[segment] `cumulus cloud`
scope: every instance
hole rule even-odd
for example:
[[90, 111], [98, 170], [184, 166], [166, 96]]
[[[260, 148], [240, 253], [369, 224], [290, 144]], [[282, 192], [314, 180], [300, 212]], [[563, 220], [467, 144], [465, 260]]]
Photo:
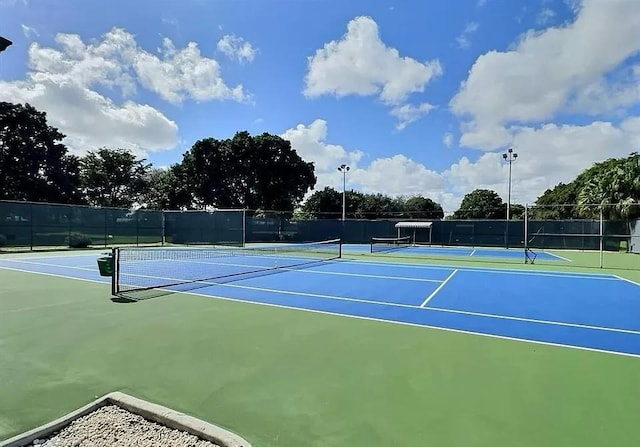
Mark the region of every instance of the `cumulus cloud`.
[[[222, 79], [219, 64], [214, 60], [201, 55], [197, 45], [191, 41], [185, 48], [177, 49], [169, 39], [165, 39], [159, 56], [140, 48], [133, 35], [115, 27], [94, 43], [86, 43], [76, 34], [58, 34], [55, 39], [57, 48], [48, 48], [33, 42], [29, 48], [29, 70], [25, 80], [11, 81], [0, 81], [0, 99], [13, 102], [27, 102], [48, 113], [49, 122], [68, 136], [65, 142], [77, 153], [103, 146], [128, 148], [142, 155], [146, 152], [173, 149], [178, 142], [176, 124], [159, 110], [147, 104], [140, 104], [128, 99], [140, 87], [150, 90], [166, 100], [175, 103], [190, 99], [201, 101], [229, 99], [239, 101], [246, 101], [247, 95], [242, 86], [228, 87]], [[98, 92], [99, 88], [116, 89], [124, 99], [120, 102]]]
[[[513, 141], [513, 147], [520, 157], [512, 164], [513, 174], [513, 187], [512, 196], [515, 201], [532, 203], [545, 190], [561, 182], [567, 183], [573, 180], [576, 175], [596, 162], [611, 157], [623, 157], [634, 151], [640, 141], [640, 117], [633, 117], [624, 121], [619, 127], [609, 122], [598, 121], [585, 126], [549, 124], [536, 128], [523, 127], [516, 132]], [[474, 163], [465, 156], [443, 173], [453, 191], [459, 196], [476, 188], [486, 188], [496, 190], [506, 201], [508, 184], [508, 164], [501, 158], [501, 152], [489, 152], [482, 154]]]
[[381, 41], [376, 22], [369, 17], [357, 17], [348, 24], [347, 33], [339, 40], [330, 41], [309, 58], [304, 93], [310, 97], [331, 94], [338, 96], [353, 95], [369, 96], [376, 95], [385, 103], [396, 104], [402, 103], [410, 93], [423, 91], [426, 84], [443, 72], [438, 60], [428, 61], [423, 63], [409, 57], [401, 57], [397, 49], [389, 47]]
[[398, 50], [388, 46], [381, 40], [377, 24], [371, 17], [358, 17], [349, 22], [346, 33], [341, 39], [328, 42], [312, 56], [308, 58], [308, 69], [305, 78], [304, 94], [310, 98], [326, 95], [341, 97], [352, 95], [361, 96], [374, 96], [384, 103], [392, 107], [391, 112], [393, 116], [399, 117], [399, 128], [403, 128], [426, 113], [427, 104], [416, 106], [405, 104], [411, 94], [423, 92], [427, 84], [442, 74], [442, 67], [438, 60], [421, 62], [407, 56], [401, 56]]
[[250, 42], [248, 42], [242, 38], [235, 35], [225, 35], [217, 42], [217, 49], [223, 53], [228, 57], [232, 59], [236, 59], [239, 63], [251, 62], [254, 60], [256, 51]]
[[[625, 94], [616, 95], [614, 104], [610, 99], [598, 109], [596, 101], [585, 101], [584, 97], [593, 97], [594, 86], [603, 86], [606, 92], [613, 90], [634, 94], [635, 90], [627, 91], [604, 81], [605, 77], [619, 69], [621, 64], [640, 50], [640, 2], [604, 2], [597, 0], [585, 0], [572, 23], [538, 32], [528, 31], [513, 48], [507, 51], [491, 51], [479, 57], [473, 65], [467, 78], [450, 102], [451, 110], [463, 120], [461, 145], [491, 150], [507, 144], [512, 137], [511, 126], [538, 122], [551, 119], [559, 113], [569, 109], [575, 112], [598, 113], [629, 102]], [[608, 96], [597, 93], [599, 98]]]
[[416, 121], [436, 107], [428, 103], [423, 103], [418, 105], [405, 104], [401, 106], [393, 107], [390, 113], [398, 119], [396, 126], [396, 130], [403, 130], [408, 125]]

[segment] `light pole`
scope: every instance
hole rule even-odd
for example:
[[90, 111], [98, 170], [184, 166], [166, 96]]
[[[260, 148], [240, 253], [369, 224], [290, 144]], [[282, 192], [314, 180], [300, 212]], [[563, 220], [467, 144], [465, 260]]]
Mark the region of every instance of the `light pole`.
[[512, 148], [509, 148], [507, 152], [502, 154], [504, 160], [509, 163], [509, 169], [508, 192], [508, 196], [507, 209], [506, 220], [509, 221], [510, 219], [510, 208], [511, 198], [512, 176], [512, 163], [517, 159], [518, 155], [517, 153], [514, 153]]
[[517, 159], [518, 155], [517, 153], [514, 153], [512, 148], [508, 148], [507, 153], [503, 153], [502, 156], [505, 161], [509, 163], [509, 168], [508, 191], [508, 197], [506, 213], [506, 218], [505, 241], [505, 248], [509, 249], [509, 232], [510, 210], [511, 197], [512, 177], [512, 163]]
[[343, 191], [342, 216], [342, 220], [345, 221], [346, 215], [346, 174], [350, 169], [349, 165], [343, 164], [339, 167], [338, 166], [338, 171], [342, 172], [343, 174]]

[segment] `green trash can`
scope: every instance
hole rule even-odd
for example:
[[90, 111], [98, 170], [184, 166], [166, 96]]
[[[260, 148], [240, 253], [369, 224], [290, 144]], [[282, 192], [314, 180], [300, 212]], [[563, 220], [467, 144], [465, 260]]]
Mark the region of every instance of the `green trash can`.
[[113, 257], [111, 253], [107, 253], [105, 256], [100, 257], [97, 261], [99, 272], [101, 276], [111, 277], [113, 275], [114, 267], [114, 261]]

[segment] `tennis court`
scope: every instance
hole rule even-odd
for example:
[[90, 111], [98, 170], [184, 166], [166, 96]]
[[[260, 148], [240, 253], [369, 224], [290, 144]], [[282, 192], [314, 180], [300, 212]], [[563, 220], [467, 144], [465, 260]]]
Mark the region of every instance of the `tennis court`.
[[[395, 254], [411, 255], [418, 256], [439, 256], [489, 258], [502, 258], [512, 260], [524, 260], [524, 252], [522, 248], [514, 248], [510, 249], [500, 248], [487, 248], [440, 246], [417, 245], [393, 247], [385, 247], [382, 243], [383, 247], [374, 248], [373, 253], [380, 253], [388, 255], [390, 250]], [[547, 251], [535, 250], [536, 260], [547, 260], [563, 262], [571, 262], [568, 258]], [[362, 244], [353, 244], [352, 249], [363, 252], [372, 252], [371, 245]]]
[[[201, 296], [418, 326], [629, 355], [640, 355], [640, 321], [636, 317], [640, 312], [640, 284], [612, 274], [570, 273], [534, 270], [498, 269], [429, 265], [348, 259], [349, 248], [345, 248], [342, 258], [335, 256], [340, 247], [324, 246], [309, 257], [309, 253], [260, 251], [201, 249], [129, 249], [129, 259], [122, 255], [121, 288], [135, 296], [138, 290], [151, 288], [185, 292]], [[45, 254], [0, 259], [0, 268], [108, 283], [111, 279], [99, 276], [96, 265], [97, 253], [62, 256]]]

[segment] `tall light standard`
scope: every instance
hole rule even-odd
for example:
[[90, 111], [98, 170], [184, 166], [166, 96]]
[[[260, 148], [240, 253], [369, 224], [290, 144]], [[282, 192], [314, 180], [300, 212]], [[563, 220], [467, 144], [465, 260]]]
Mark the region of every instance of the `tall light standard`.
[[509, 249], [509, 232], [510, 210], [511, 197], [512, 179], [512, 163], [517, 159], [518, 155], [517, 153], [514, 153], [512, 148], [508, 148], [507, 153], [503, 153], [502, 156], [505, 161], [509, 163], [509, 168], [508, 191], [508, 197], [506, 215], [505, 243], [505, 247]]
[[339, 167], [338, 166], [338, 171], [342, 172], [343, 174], [343, 193], [342, 214], [342, 220], [345, 221], [346, 217], [346, 174], [350, 169], [349, 165], [343, 164]]
[[508, 196], [507, 209], [506, 220], [509, 221], [510, 219], [510, 207], [511, 199], [512, 177], [512, 163], [517, 159], [518, 155], [517, 153], [514, 153], [512, 148], [509, 148], [507, 152], [502, 154], [504, 160], [509, 163], [509, 169], [508, 192]]

